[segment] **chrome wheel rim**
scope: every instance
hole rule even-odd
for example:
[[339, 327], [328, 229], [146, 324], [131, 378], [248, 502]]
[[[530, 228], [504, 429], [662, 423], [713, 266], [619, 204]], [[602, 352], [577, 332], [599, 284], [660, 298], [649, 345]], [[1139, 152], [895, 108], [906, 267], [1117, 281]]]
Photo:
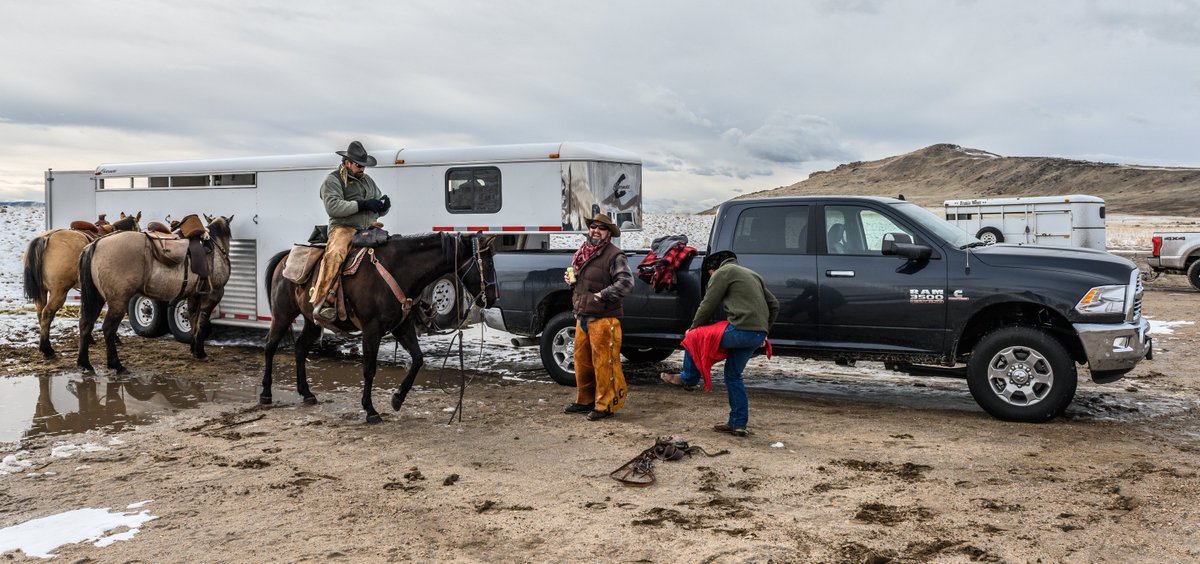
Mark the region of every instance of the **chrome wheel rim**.
[[189, 318], [188, 307], [185, 303], [181, 302], [173, 308], [174, 313], [173, 314], [176, 327], [185, 332], [190, 333], [192, 329]]
[[1053, 387], [1054, 379], [1053, 369], [1045, 356], [1032, 348], [1015, 346], [1003, 349], [993, 356], [988, 365], [988, 384], [992, 392], [1005, 403], [1016, 406], [1029, 406], [1037, 404], [1046, 398]]
[[568, 326], [559, 330], [553, 337], [551, 347], [552, 354], [555, 364], [568, 373], [574, 373], [574, 358], [575, 326]]
[[155, 310], [155, 306], [152, 299], [141, 296], [136, 299], [133, 311], [133, 314], [139, 326], [144, 327], [148, 327], [153, 323]]
[[455, 300], [455, 285], [451, 280], [443, 278], [436, 281], [431, 292], [431, 300], [437, 315], [446, 315], [452, 313]]

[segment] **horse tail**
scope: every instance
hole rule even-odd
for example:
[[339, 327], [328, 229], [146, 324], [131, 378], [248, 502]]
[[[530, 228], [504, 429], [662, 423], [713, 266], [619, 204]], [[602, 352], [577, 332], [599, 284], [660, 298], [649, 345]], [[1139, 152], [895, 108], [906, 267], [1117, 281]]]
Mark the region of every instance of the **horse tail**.
[[46, 292], [43, 275], [44, 254], [49, 240], [48, 234], [34, 238], [29, 244], [25, 254], [23, 275], [24, 283], [24, 296], [30, 300], [36, 300], [42, 297]]
[[79, 275], [81, 298], [81, 319], [93, 321], [97, 319], [104, 304], [103, 299], [92, 277], [92, 265], [93, 257], [97, 244], [93, 243], [86, 246], [79, 259]]
[[286, 250], [278, 253], [270, 258], [265, 271], [264, 282], [267, 297], [269, 303], [273, 282], [273, 274], [279, 263], [289, 254], [290, 250]]

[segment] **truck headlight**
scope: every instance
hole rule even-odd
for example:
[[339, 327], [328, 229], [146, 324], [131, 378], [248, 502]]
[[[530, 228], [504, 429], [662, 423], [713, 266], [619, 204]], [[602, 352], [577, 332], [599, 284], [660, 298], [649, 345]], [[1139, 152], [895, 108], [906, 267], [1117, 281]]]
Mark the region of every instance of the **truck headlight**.
[[1086, 314], [1124, 313], [1124, 305], [1126, 290], [1126, 285], [1108, 285], [1091, 288], [1079, 301], [1075, 307], [1076, 311]]

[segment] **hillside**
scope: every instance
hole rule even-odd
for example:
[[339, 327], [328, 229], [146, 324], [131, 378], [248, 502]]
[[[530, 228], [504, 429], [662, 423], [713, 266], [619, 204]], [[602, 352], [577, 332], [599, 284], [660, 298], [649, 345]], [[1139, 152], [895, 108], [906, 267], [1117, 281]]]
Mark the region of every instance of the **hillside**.
[[1044, 157], [1005, 157], [984, 151], [947, 144], [937, 144], [909, 153], [874, 161], [843, 164], [830, 171], [815, 172], [807, 179], [788, 186], [744, 195], [738, 198], [826, 194], [895, 196], [902, 193], [907, 200], [932, 208], [940, 207], [946, 199], [1082, 194], [1104, 197], [1108, 211], [1122, 214], [1188, 216], [1197, 215], [1197, 196], [1200, 192], [1200, 169], [1125, 165]]

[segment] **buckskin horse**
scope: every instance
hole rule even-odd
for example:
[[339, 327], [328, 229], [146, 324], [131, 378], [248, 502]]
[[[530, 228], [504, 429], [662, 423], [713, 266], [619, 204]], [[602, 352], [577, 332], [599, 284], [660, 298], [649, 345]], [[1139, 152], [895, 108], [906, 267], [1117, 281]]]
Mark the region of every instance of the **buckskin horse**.
[[[64, 304], [68, 291], [79, 286], [78, 262], [84, 247], [106, 233], [97, 228], [99, 221], [95, 224], [83, 221], [72, 223], [72, 228], [56, 229], [42, 233], [30, 241], [23, 257], [23, 277], [25, 298], [34, 302], [38, 318], [40, 339], [39, 349], [47, 360], [55, 357], [55, 352], [49, 339], [51, 322]], [[138, 231], [141, 214], [127, 216], [122, 211], [121, 218], [110, 225], [117, 231]]]
[[[462, 235], [433, 233], [413, 236], [392, 236], [381, 246], [368, 250], [354, 275], [343, 275], [341, 282], [346, 304], [347, 318], [335, 322], [335, 327], [342, 331], [362, 330], [363, 378], [364, 382], [361, 403], [368, 423], [379, 423], [382, 419], [372, 404], [371, 396], [380, 342], [385, 333], [391, 333], [410, 355], [412, 362], [399, 389], [393, 392], [391, 403], [394, 410], [400, 409], [423, 363], [414, 318], [410, 311], [413, 301], [409, 296], [419, 296], [425, 287], [446, 274], [454, 273], [481, 307], [491, 307], [498, 297], [490, 238], [484, 239], [480, 234]], [[267, 288], [270, 297], [272, 322], [265, 348], [265, 365], [260, 404], [272, 404], [272, 382], [273, 358], [281, 341], [298, 315], [304, 315], [304, 326], [295, 344], [297, 390], [307, 405], [316, 404], [316, 397], [309, 388], [305, 367], [307, 351], [323, 330], [315, 323], [308, 295], [316, 276], [314, 272], [303, 284], [294, 283], [283, 276], [289, 251], [285, 251], [271, 258]], [[349, 256], [351, 261], [359, 250], [353, 248]]]
[[154, 258], [155, 238], [145, 233], [115, 233], [100, 239], [85, 248], [79, 260], [79, 271], [81, 291], [80, 347], [77, 365], [88, 371], [93, 371], [88, 354], [88, 337], [106, 301], [109, 306], [102, 326], [107, 352], [107, 366], [119, 374], [127, 372], [119, 359], [116, 344], [118, 326], [126, 314], [129, 299], [137, 292], [153, 299], [168, 301], [187, 300], [189, 319], [193, 328], [193, 338], [189, 349], [197, 360], [205, 360], [204, 342], [211, 330], [209, 316], [221, 298], [230, 274], [229, 248], [231, 237], [230, 223], [232, 218], [207, 216], [205, 264], [210, 275], [207, 281], [187, 270], [193, 266], [185, 259], [170, 267]]

